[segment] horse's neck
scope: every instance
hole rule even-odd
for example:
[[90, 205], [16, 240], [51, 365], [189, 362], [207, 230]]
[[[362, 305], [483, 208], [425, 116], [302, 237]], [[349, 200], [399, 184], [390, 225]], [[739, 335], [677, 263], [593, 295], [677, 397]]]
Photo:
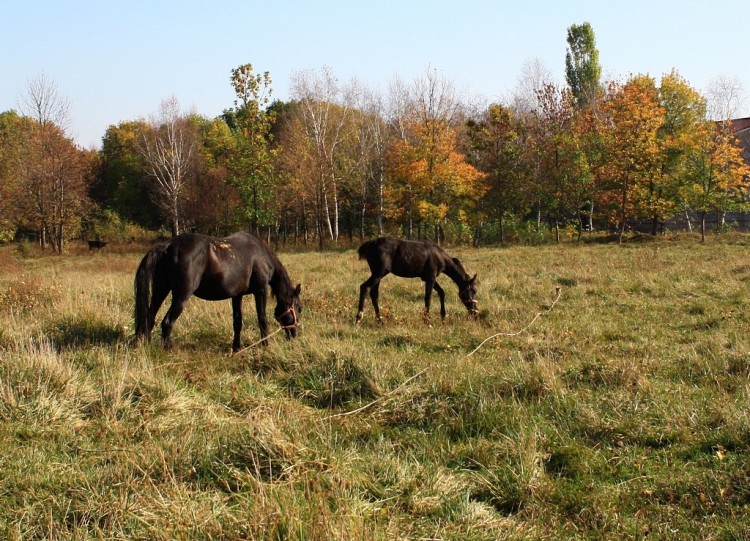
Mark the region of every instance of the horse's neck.
[[286, 270], [279, 261], [275, 261], [274, 270], [269, 284], [275, 297], [280, 300], [287, 300], [287, 298], [291, 296], [291, 281]]
[[446, 256], [445, 263], [445, 267], [443, 273], [454, 281], [458, 286], [462, 282], [466, 280], [466, 275], [465, 271], [455, 264], [452, 258]]

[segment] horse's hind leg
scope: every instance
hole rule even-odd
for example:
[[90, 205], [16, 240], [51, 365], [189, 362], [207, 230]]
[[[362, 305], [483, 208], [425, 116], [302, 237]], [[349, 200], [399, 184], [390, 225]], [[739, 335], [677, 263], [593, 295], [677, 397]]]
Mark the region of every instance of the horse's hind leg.
[[162, 342], [165, 349], [169, 349], [172, 345], [171, 340], [171, 335], [174, 324], [184, 309], [184, 308], [190, 295], [177, 294], [174, 290], [172, 293], [172, 301], [169, 309], [165, 315], [161, 323], [162, 338]]
[[150, 340], [152, 331], [155, 324], [156, 316], [164, 301], [169, 293], [169, 289], [162, 285], [155, 282], [148, 310], [147, 317], [147, 328], [146, 336], [147, 340]]
[[378, 303], [378, 293], [380, 278], [372, 275], [360, 285], [360, 294], [358, 307], [358, 311], [356, 319], [356, 324], [359, 324], [363, 316], [365, 299], [369, 292], [372, 301], [378, 323], [380, 319]]

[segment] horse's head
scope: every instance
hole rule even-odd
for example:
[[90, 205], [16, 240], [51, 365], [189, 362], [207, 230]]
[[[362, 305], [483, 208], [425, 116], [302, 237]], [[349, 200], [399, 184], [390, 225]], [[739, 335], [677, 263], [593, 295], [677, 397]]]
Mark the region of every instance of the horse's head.
[[475, 296], [477, 291], [475, 285], [477, 276], [476, 273], [473, 277], [462, 282], [459, 287], [459, 297], [471, 315], [474, 316], [478, 315], [478, 305]]
[[283, 301], [280, 298], [275, 310], [275, 318], [285, 331], [288, 339], [297, 337], [298, 331], [302, 324], [300, 318], [302, 310], [302, 304], [300, 299], [301, 285], [298, 284], [293, 293], [290, 299]]

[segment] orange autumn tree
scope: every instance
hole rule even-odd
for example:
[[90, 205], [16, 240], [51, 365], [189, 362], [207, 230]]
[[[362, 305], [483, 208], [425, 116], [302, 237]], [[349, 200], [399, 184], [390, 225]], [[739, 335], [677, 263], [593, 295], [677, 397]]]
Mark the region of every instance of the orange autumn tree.
[[647, 76], [635, 76], [623, 85], [612, 83], [608, 90], [604, 107], [608, 129], [604, 141], [606, 157], [602, 175], [601, 198], [600, 207], [608, 211], [608, 220], [618, 228], [618, 242], [622, 242], [627, 222], [637, 217], [642, 211], [644, 187], [660, 174], [661, 145], [657, 133], [664, 122], [664, 110], [659, 104], [658, 95], [654, 80]]
[[465, 155], [457, 150], [457, 135], [455, 129], [446, 123], [431, 119], [407, 123], [406, 138], [395, 140], [386, 151], [386, 171], [390, 181], [386, 187], [385, 194], [391, 216], [405, 225], [408, 238], [412, 237], [415, 223], [419, 226], [434, 226], [436, 242], [441, 242], [443, 237], [443, 227], [448, 220], [465, 222], [468, 216], [476, 207], [476, 203], [486, 190], [485, 175], [466, 161]]

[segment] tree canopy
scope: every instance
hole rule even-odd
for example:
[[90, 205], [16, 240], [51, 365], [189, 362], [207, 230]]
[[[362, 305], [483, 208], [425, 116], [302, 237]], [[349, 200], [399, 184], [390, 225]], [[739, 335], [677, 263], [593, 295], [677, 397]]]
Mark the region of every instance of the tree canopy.
[[112, 220], [175, 233], [189, 230], [221, 235], [242, 228], [281, 242], [337, 243], [343, 237], [389, 234], [456, 242], [503, 242], [524, 235], [527, 240], [551, 230], [558, 241], [565, 231], [611, 230], [621, 239], [628, 229], [648, 224], [655, 235], [673, 215], [699, 216], [704, 234], [707, 215], [745, 210], [749, 175], [739, 144], [728, 129], [732, 124], [709, 120], [707, 100], [674, 71], [657, 80], [638, 74], [621, 81], [603, 81], [592, 26], [585, 23], [567, 28], [566, 87], [559, 87], [540, 77], [528, 78], [523, 100], [477, 106], [460, 100], [451, 82], [430, 68], [409, 84], [396, 79], [386, 95], [366, 88], [357, 80], [341, 83], [330, 68], [295, 73], [290, 102], [272, 101], [271, 75], [245, 63], [232, 70], [228, 79], [236, 99], [218, 118], [206, 118], [182, 111], [175, 98], [168, 98], [152, 120], [125, 120], [108, 128], [98, 152], [80, 150], [64, 132], [68, 108], [46, 78], [30, 88], [29, 111], [0, 113], [0, 241], [23, 231], [60, 252], [66, 239], [102, 231], [101, 221]]

